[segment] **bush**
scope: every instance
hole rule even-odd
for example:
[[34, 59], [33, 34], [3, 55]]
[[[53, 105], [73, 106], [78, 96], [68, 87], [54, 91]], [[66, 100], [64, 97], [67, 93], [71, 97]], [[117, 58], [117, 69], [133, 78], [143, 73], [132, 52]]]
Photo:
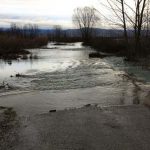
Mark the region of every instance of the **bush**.
[[24, 49], [35, 48], [36, 48], [46, 45], [48, 42], [48, 38], [44, 36], [38, 36], [31, 39], [32, 38], [25, 38], [17, 36], [9, 35], [0, 35], [0, 57], [4, 57], [4, 58], [11, 55], [22, 54], [28, 54], [29, 52]]
[[94, 48], [98, 51], [101, 51], [109, 53], [120, 53], [126, 50], [127, 46], [125, 44], [124, 40], [115, 38], [99, 37], [101, 38], [96, 38], [92, 39], [89, 43], [83, 43], [89, 45]]

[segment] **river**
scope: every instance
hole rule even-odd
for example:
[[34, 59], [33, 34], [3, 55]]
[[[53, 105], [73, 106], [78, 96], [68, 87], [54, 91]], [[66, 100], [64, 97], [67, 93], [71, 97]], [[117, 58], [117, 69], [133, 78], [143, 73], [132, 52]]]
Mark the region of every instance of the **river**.
[[[65, 45], [56, 45], [53, 43], [49, 43], [46, 48], [32, 49], [28, 50], [32, 52], [34, 59], [23, 59], [10, 61], [6, 61], [0, 60], [0, 83], [7, 83], [12, 89], [1, 89], [0, 92], [1, 95], [7, 94], [15, 91], [19, 92], [28, 91], [39, 91], [45, 93], [50, 93], [53, 98], [53, 106], [57, 103], [62, 103], [64, 108], [69, 102], [68, 102], [71, 97], [71, 105], [68, 106], [73, 106], [91, 103], [95, 104], [108, 105], [121, 105], [136, 104], [140, 103], [146, 94], [149, 89], [150, 79], [150, 70], [144, 68], [133, 63], [125, 62], [122, 57], [111, 56], [102, 59], [98, 58], [90, 59], [89, 57], [89, 53], [94, 51], [91, 47], [82, 46], [82, 43], [69, 43]], [[69, 96], [66, 95], [60, 102], [54, 99], [61, 99], [62, 94], [64, 95], [65, 93], [69, 93]], [[18, 72], [21, 76], [19, 77], [15, 77]], [[6, 103], [1, 101], [1, 105]]]

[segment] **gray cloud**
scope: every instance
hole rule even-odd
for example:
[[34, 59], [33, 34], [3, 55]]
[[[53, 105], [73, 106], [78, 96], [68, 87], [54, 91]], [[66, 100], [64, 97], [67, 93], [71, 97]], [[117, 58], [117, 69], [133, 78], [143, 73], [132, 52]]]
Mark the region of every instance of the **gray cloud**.
[[71, 21], [70, 23], [71, 18], [67, 17], [53, 16], [29, 16], [13, 15], [8, 14], [6, 15], [0, 15], [0, 25], [4, 27], [9, 27], [11, 23], [26, 24], [30, 23], [32, 24], [36, 24], [40, 26], [41, 27], [51, 27], [57, 24], [62, 25], [65, 27], [69, 27], [72, 26]]

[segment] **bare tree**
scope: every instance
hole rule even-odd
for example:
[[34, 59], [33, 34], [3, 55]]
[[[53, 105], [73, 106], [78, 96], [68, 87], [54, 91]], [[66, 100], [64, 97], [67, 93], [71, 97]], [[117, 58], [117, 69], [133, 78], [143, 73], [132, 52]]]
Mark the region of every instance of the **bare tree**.
[[[117, 19], [119, 22], [120, 23], [116, 23], [116, 21], [115, 24], [121, 26], [119, 27], [123, 28], [124, 32], [124, 38], [126, 42], [127, 43], [128, 43], [128, 39], [127, 28], [127, 19], [125, 11], [125, 0], [115, 0], [117, 1], [111, 0], [107, 0], [107, 2], [109, 6], [107, 8], [111, 9], [115, 15]], [[113, 22], [115, 21], [113, 21], [111, 21]]]
[[146, 31], [145, 35], [147, 39], [149, 37], [150, 23], [150, 0], [147, 1], [146, 10], [144, 16], [144, 30]]
[[97, 10], [95, 8], [91, 7], [85, 7], [83, 8], [76, 8], [74, 11], [73, 18], [73, 22], [80, 30], [82, 37], [85, 42], [88, 42], [90, 39], [92, 35], [93, 29], [98, 21], [100, 20], [99, 16], [97, 14]]
[[135, 49], [140, 55], [141, 53], [141, 33], [144, 21], [143, 18], [144, 20], [144, 13], [146, 6], [146, 4], [148, 0], [135, 0], [135, 7], [136, 5], [135, 16], [134, 28], [135, 38]]
[[[133, 55], [135, 52], [140, 53], [141, 49], [141, 33], [144, 26], [144, 16], [146, 9], [146, 5], [147, 5], [149, 0], [131, 0], [129, 4], [127, 0], [115, 0], [117, 1], [111, 0], [107, 0], [108, 6], [106, 4], [106, 6], [109, 10], [113, 11], [113, 12], [117, 18], [117, 22], [116, 20], [114, 21], [115, 20], [111, 21], [116, 23], [114, 24], [121, 26], [124, 30], [124, 37], [127, 42], [128, 40], [128, 31], [127, 33], [128, 28], [131, 29], [132, 29], [133, 26], [134, 33], [135, 45], [135, 49], [131, 51], [130, 51]], [[133, 3], [134, 3], [134, 6], [130, 4]], [[149, 17], [149, 13], [147, 13], [148, 16], [146, 17]]]
[[124, 0], [119, 0], [121, 1], [118, 1], [121, 5], [122, 18], [123, 22], [124, 34], [125, 39], [128, 45], [128, 38], [127, 31], [126, 18], [125, 13]]

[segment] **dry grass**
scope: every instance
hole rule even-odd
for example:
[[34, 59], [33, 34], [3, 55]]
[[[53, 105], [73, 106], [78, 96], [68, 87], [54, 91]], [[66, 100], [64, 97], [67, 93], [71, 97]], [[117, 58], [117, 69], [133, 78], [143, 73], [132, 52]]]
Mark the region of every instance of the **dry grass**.
[[9, 35], [0, 35], [0, 57], [3, 58], [11, 56], [15, 58], [17, 56], [15, 55], [22, 54], [28, 54], [29, 52], [24, 49], [27, 49], [32, 48], [36, 48], [46, 45], [48, 42], [48, 38], [44, 36], [41, 36], [37, 37], [39, 36], [32, 38], [25, 38], [17, 36]]
[[115, 38], [101, 37], [97, 38], [95, 38], [91, 40], [88, 44], [88, 45], [92, 46], [92, 47], [97, 49], [99, 51], [103, 51], [109, 53], [119, 53], [126, 50], [127, 47], [126, 46], [124, 40]]

